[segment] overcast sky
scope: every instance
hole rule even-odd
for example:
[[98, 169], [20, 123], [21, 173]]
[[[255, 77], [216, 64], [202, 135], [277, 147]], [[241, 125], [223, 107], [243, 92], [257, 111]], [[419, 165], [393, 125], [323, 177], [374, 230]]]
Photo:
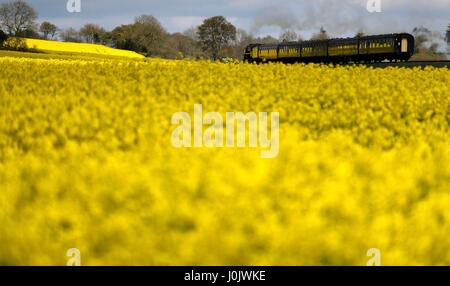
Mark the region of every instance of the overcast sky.
[[290, 29], [295, 30], [307, 37], [313, 31], [317, 31], [322, 26], [334, 36], [343, 36], [353, 34], [361, 30], [367, 33], [410, 32], [414, 26], [424, 26], [436, 31], [443, 32], [450, 21], [450, 0], [381, 0], [382, 13], [369, 13], [366, 8], [367, 0], [81, 0], [82, 9], [81, 13], [69, 13], [66, 9], [67, 0], [27, 0], [38, 12], [40, 21], [49, 20], [62, 28], [73, 27], [77, 28], [88, 22], [96, 23], [106, 28], [111, 29], [121, 24], [131, 23], [134, 17], [143, 14], [150, 14], [158, 18], [165, 28], [170, 32], [182, 31], [192, 26], [200, 24], [204, 18], [221, 14], [238, 27], [259, 35], [270, 34], [277, 37], [283, 29]]

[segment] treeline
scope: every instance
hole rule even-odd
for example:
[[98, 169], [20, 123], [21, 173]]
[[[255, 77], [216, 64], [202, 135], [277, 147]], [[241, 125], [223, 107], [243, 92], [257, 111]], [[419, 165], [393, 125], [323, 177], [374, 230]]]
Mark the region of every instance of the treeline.
[[182, 32], [173, 33], [169, 33], [155, 17], [150, 15], [142, 15], [135, 18], [134, 22], [116, 27], [110, 31], [108, 31], [98, 25], [91, 23], [86, 24], [78, 30], [73, 28], [58, 31], [58, 36], [60, 40], [70, 42], [82, 42], [102, 44], [116, 48], [130, 50], [152, 57], [160, 57], [173, 59], [180, 58], [214, 58], [214, 59], [227, 57], [234, 58], [241, 58], [243, 50], [248, 44], [256, 42], [265, 43], [277, 43], [279, 39], [269, 36], [261, 38], [252, 36], [245, 31], [237, 28], [221, 16], [212, 17], [204, 20], [200, 26], [196, 27], [192, 27]]
[[[278, 39], [270, 36], [262, 37], [254, 37], [242, 29], [238, 29], [222, 16], [212, 17], [204, 20], [202, 24], [197, 27], [192, 27], [183, 32], [169, 33], [153, 15], [142, 15], [135, 18], [133, 23], [121, 25], [109, 31], [94, 23], [88, 23], [79, 29], [72, 28], [60, 29], [54, 24], [47, 21], [37, 24], [37, 12], [23, 0], [16, 0], [0, 5], [0, 18], [2, 29], [10, 36], [59, 40], [69, 42], [82, 42], [105, 45], [116, 48], [134, 51], [150, 57], [160, 57], [173, 59], [180, 58], [241, 58], [245, 46], [251, 43], [273, 44], [282, 41], [299, 41], [304, 40], [293, 31], [285, 31]], [[326, 31], [323, 29], [312, 38], [321, 39], [329, 38]]]
[[[70, 28], [66, 29], [60, 29], [55, 24], [45, 21], [39, 24], [37, 22], [38, 16], [35, 10], [23, 0], [14, 0], [0, 5], [0, 41], [4, 41], [9, 36], [33, 38], [52, 39], [70, 42], [81, 42], [101, 44], [116, 48], [134, 51], [150, 57], [160, 57], [173, 59], [180, 58], [211, 58], [215, 59], [227, 57], [241, 59], [244, 47], [251, 43], [272, 44], [285, 41], [291, 42], [296, 41], [303, 41], [304, 39], [294, 31], [287, 30], [282, 33], [278, 39], [270, 36], [262, 37], [254, 37], [242, 29], [238, 29], [221, 16], [212, 17], [204, 20], [200, 26], [192, 27], [181, 33], [169, 33], [153, 15], [142, 15], [135, 18], [133, 23], [121, 25], [109, 31], [94, 23], [88, 23], [79, 29]], [[424, 28], [415, 28], [413, 32], [416, 38], [416, 51], [437, 53], [439, 49], [439, 37], [443, 37]], [[321, 28], [319, 32], [313, 35], [311, 39], [328, 39], [329, 35], [325, 29]], [[450, 46], [450, 24], [445, 35], [445, 40]], [[361, 36], [365, 34], [360, 32], [356, 36]]]

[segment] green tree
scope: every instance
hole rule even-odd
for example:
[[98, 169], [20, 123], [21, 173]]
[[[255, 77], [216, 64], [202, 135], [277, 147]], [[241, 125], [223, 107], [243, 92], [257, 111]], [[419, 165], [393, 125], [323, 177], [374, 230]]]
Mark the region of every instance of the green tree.
[[142, 15], [134, 19], [135, 23], [116, 27], [111, 33], [111, 42], [114, 47], [124, 49], [131, 50], [150, 56], [158, 56], [164, 54], [164, 47], [168, 34], [156, 18], [150, 15]]
[[154, 16], [148, 15], [141, 15], [135, 19], [135, 22], [132, 29], [132, 36], [133, 40], [140, 50], [149, 56], [156, 56], [160, 55], [163, 51], [164, 44], [167, 38], [167, 33], [158, 20]]
[[37, 15], [36, 11], [28, 4], [22, 0], [14, 0], [0, 5], [0, 23], [1, 27], [5, 29], [9, 35], [23, 36], [23, 33], [28, 30], [35, 30]]
[[55, 36], [58, 29], [57, 26], [47, 21], [45, 21], [41, 23], [39, 30], [42, 34], [45, 39], [48, 39], [50, 36], [50, 39], [53, 39]]
[[199, 26], [198, 30], [198, 34], [199, 40], [203, 50], [208, 53], [215, 60], [219, 57], [221, 52], [223, 48], [231, 44], [231, 42], [235, 40], [236, 36], [236, 28], [222, 16], [217, 16], [204, 20], [203, 24]]
[[8, 36], [1, 30], [0, 31], [0, 47], [2, 47], [4, 42], [7, 40]]
[[138, 52], [141, 52], [138, 48], [136, 43], [134, 42], [133, 33], [133, 24], [128, 24], [130, 25], [122, 25], [113, 29], [111, 33], [111, 38], [113, 47], [120, 49], [130, 50]]

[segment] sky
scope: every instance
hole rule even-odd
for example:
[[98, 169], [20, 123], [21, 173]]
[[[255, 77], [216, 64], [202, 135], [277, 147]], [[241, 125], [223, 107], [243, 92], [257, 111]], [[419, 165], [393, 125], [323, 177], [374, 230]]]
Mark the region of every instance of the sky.
[[[450, 0], [81, 0], [81, 13], [69, 13], [66, 8], [67, 0], [26, 0], [37, 10], [40, 21], [48, 20], [61, 28], [73, 27], [78, 28], [84, 24], [89, 22], [98, 24], [107, 29], [112, 29], [119, 25], [133, 22], [134, 17], [143, 14], [154, 15], [169, 32], [181, 32], [188, 28], [201, 24], [202, 20], [208, 17], [219, 15], [223, 15], [236, 26], [258, 36], [263, 36], [268, 34], [278, 37], [282, 31], [287, 29], [296, 31], [306, 39], [322, 27], [335, 37], [353, 35], [357, 32], [362, 31], [369, 34], [399, 32], [411, 32], [415, 26], [425, 26], [431, 30], [443, 33], [450, 22]], [[370, 13], [367, 9], [367, 1], [381, 1], [381, 12]]]

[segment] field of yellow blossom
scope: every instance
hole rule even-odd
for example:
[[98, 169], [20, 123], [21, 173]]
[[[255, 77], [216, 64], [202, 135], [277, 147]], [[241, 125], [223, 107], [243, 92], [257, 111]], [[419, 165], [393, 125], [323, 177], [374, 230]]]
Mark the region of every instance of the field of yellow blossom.
[[[79, 248], [83, 265], [367, 265], [369, 248], [380, 249], [382, 265], [435, 265], [450, 264], [450, 132], [450, 70], [437, 68], [413, 69], [268, 64], [262, 65], [213, 63], [205, 61], [168, 61], [155, 59], [145, 61], [105, 60], [91, 61], [0, 58], [0, 265], [66, 265], [68, 249]], [[278, 158], [262, 160], [257, 149], [219, 148], [177, 149], [171, 145], [171, 116], [178, 111], [192, 112], [195, 103], [202, 104], [205, 111], [280, 112], [280, 148]]]
[[144, 56], [132, 51], [117, 49], [98, 44], [83, 43], [63, 42], [47, 40], [25, 38], [24, 40], [27, 47], [38, 51], [54, 53], [83, 54], [94, 54], [107, 56], [111, 56], [131, 58], [144, 58]]

